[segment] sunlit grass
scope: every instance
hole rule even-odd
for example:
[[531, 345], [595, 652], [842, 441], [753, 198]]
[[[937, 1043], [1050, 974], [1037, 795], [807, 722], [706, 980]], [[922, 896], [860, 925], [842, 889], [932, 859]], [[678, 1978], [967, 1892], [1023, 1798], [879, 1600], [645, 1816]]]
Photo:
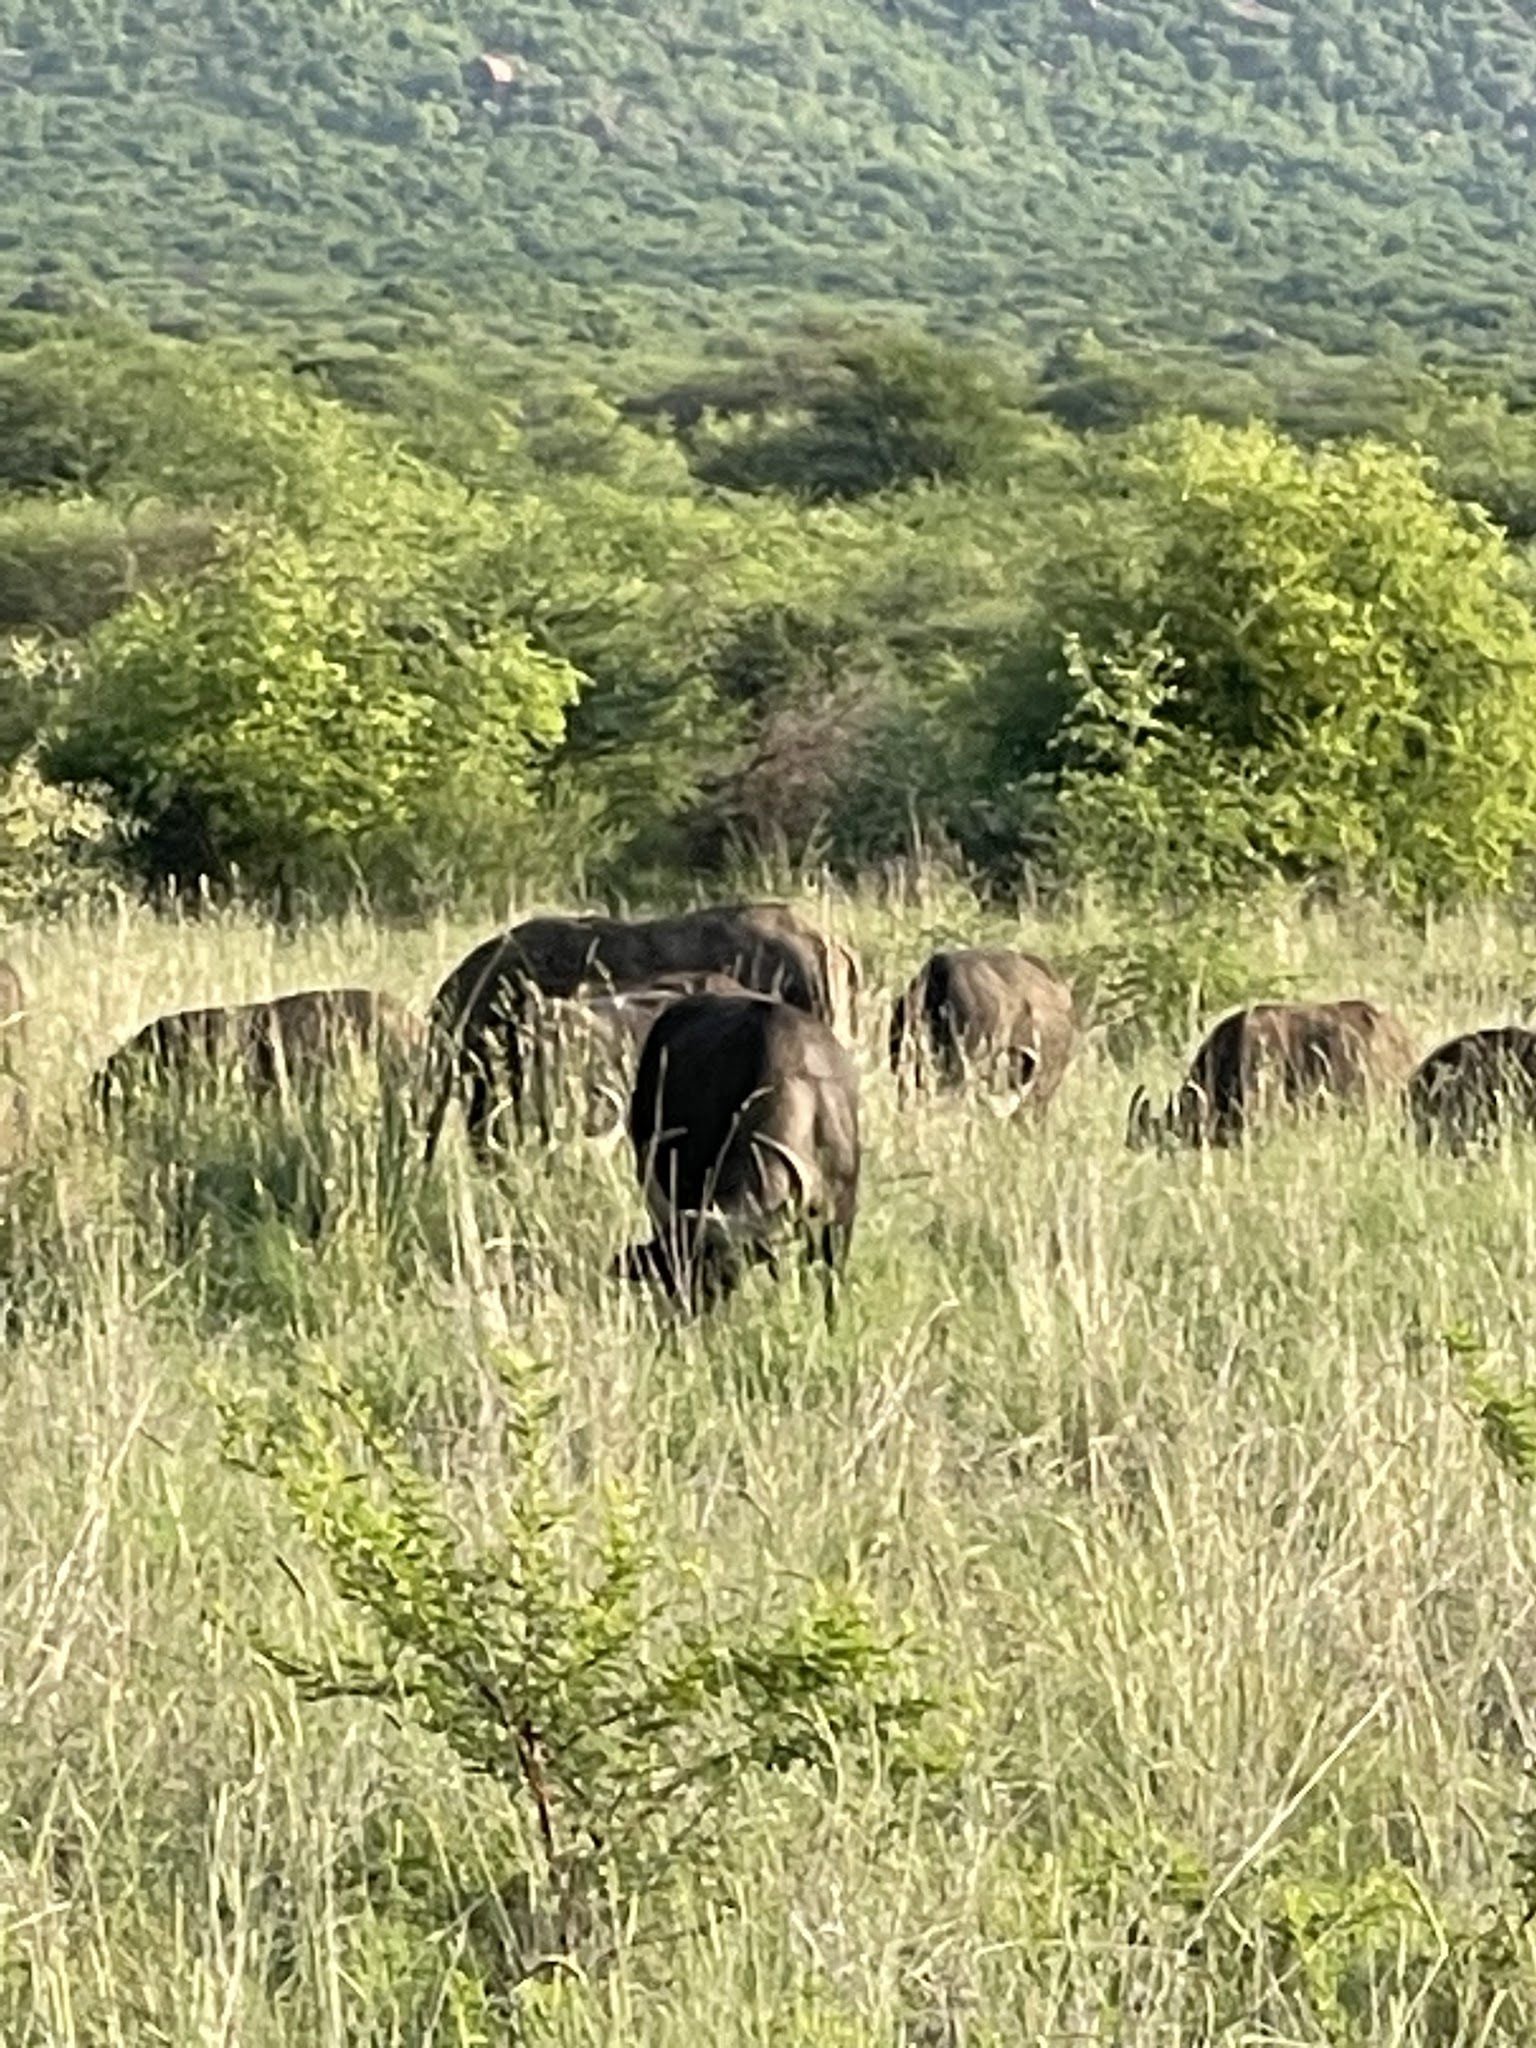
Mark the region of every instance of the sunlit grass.
[[[494, 1356], [508, 1344], [552, 1363], [570, 1470], [642, 1484], [669, 1541], [701, 1545], [723, 1584], [849, 1571], [932, 1652], [966, 1745], [958, 1775], [929, 1785], [783, 1780], [749, 1793], [724, 1876], [677, 1917], [513, 1994], [526, 2039], [564, 2043], [1520, 2043], [1536, 2037], [1536, 1978], [1515, 1866], [1536, 1724], [1536, 1505], [1494, 1441], [1476, 1386], [1536, 1382], [1536, 1143], [1472, 1168], [1417, 1154], [1389, 1119], [1278, 1131], [1245, 1154], [1156, 1158], [1121, 1145], [1131, 1074], [1093, 1033], [1038, 1134], [954, 1100], [901, 1112], [877, 1058], [884, 1002], [936, 937], [1013, 929], [936, 890], [907, 903], [832, 903], [873, 967], [864, 1027], [866, 1176], [848, 1294], [830, 1330], [813, 1283], [754, 1276], [727, 1310], [690, 1326], [609, 1271], [642, 1216], [623, 1151], [528, 1149], [479, 1176], [455, 1143], [428, 1177], [410, 1144], [382, 1141], [365, 1089], [319, 1129], [235, 1106], [102, 1138], [82, 1111], [90, 1070], [113, 1043], [161, 1009], [331, 981], [370, 982], [419, 1003], [476, 931], [394, 931], [361, 919], [281, 935], [239, 917], [61, 927], [6, 939], [39, 1001], [26, 1064], [40, 1115], [38, 1156], [8, 1183], [0, 1395], [0, 2041], [10, 2044], [494, 2042], [511, 2023], [477, 1970], [472, 1902], [499, 1889], [478, 1790], [425, 1741], [358, 1705], [301, 1709], [220, 1621], [258, 1615], [322, 1634], [335, 1615], [323, 1578], [260, 1483], [220, 1462], [210, 1392], [333, 1368], [367, 1386], [474, 1515], [499, 1497]], [[1536, 939], [1492, 916], [1411, 932], [1366, 913], [1268, 916], [1244, 931], [1257, 976], [1393, 1001], [1421, 1039], [1510, 1016], [1536, 984]], [[1067, 956], [1114, 936], [1105, 915], [1027, 925], [1024, 942]], [[1143, 1048], [1133, 1077], [1167, 1083], [1185, 1045]]]

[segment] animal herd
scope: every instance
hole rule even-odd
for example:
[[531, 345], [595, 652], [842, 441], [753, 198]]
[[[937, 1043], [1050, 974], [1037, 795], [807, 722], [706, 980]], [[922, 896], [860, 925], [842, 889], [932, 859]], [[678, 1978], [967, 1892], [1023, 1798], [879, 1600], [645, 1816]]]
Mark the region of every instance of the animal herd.
[[[532, 1129], [549, 1136], [560, 1104], [580, 1100], [587, 1134], [626, 1131], [653, 1233], [619, 1260], [619, 1270], [697, 1306], [731, 1292], [745, 1268], [794, 1246], [821, 1266], [830, 1295], [854, 1232], [861, 1163], [858, 1071], [838, 1032], [856, 1028], [862, 987], [856, 956], [782, 904], [747, 902], [646, 920], [574, 915], [533, 918], [482, 942], [443, 979], [427, 1019], [369, 988], [311, 989], [241, 1006], [192, 1009], [159, 1016], [112, 1053], [95, 1077], [95, 1103], [110, 1118], [150, 1091], [216, 1067], [231, 1068], [254, 1096], [320, 1088], [343, 1056], [364, 1055], [422, 1104], [430, 1162], [456, 1109], [478, 1154]], [[1461, 1152], [1517, 1122], [1536, 1127], [1536, 1032], [1516, 1024], [1464, 1033], [1417, 1061], [1407, 1032], [1392, 1014], [1365, 1000], [1257, 1003], [1222, 1017], [1197, 1049], [1182, 1083], [1160, 1111], [1138, 1089], [1129, 1108], [1129, 1143], [1238, 1143], [1273, 1109], [1403, 1101], [1419, 1138]], [[1045, 960], [1019, 950], [954, 948], [934, 952], [893, 1004], [887, 1050], [904, 1102], [918, 1089], [979, 1087], [1011, 1113], [1040, 1117], [1059, 1087], [1080, 1033], [1071, 988]], [[0, 1050], [26, 1031], [26, 998], [16, 970], [0, 961]], [[12, 1078], [4, 1113], [13, 1130], [26, 1128], [26, 1099]]]

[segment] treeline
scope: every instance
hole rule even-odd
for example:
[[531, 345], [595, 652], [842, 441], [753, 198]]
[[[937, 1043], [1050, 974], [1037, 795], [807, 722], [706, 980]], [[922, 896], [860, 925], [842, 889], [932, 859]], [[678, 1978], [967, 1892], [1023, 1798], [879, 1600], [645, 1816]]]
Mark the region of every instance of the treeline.
[[[1536, 643], [1521, 536], [1536, 526], [1536, 419], [1497, 396], [1420, 380], [1395, 387], [1381, 437], [1338, 440], [1192, 414], [1178, 365], [1160, 382], [1087, 350], [1031, 370], [911, 335], [869, 334], [633, 392], [626, 403], [556, 377], [496, 390], [436, 358], [313, 359], [297, 374], [237, 346], [190, 346], [122, 327], [42, 323], [0, 366], [0, 894], [33, 901], [112, 869], [156, 882], [407, 901], [576, 874], [633, 891], [764, 849], [853, 868], [944, 845], [1003, 887], [1095, 876], [1128, 890], [1195, 893], [1275, 874], [1417, 898], [1513, 888], [1536, 841]], [[1091, 394], [1107, 413], [1099, 426], [1067, 425]]]
[[[611, 347], [646, 333], [757, 325], [794, 307], [921, 308], [927, 321], [1041, 338], [1091, 318], [1145, 334], [1263, 349], [1276, 334], [1332, 348], [1528, 346], [1536, 278], [1530, 173], [1536, 144], [1536, 23], [1494, 0], [1318, 0], [1303, 9], [1245, 0], [996, 0], [679, 0], [654, 8], [586, 0], [420, 10], [408, 0], [372, 0], [342, 9], [307, 0], [0, 1], [0, 295], [62, 310], [103, 300], [177, 331], [232, 324], [396, 346], [440, 340], [464, 328]], [[474, 69], [485, 52], [508, 59], [506, 77]]]

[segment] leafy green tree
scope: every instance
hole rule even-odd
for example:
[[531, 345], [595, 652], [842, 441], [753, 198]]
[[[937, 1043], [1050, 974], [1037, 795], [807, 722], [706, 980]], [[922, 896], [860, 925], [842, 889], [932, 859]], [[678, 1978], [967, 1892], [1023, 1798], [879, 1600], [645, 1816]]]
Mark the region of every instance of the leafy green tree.
[[457, 579], [463, 558], [418, 553], [421, 535], [382, 523], [308, 541], [268, 525], [231, 537], [215, 570], [189, 586], [142, 595], [98, 629], [86, 645], [84, 678], [51, 766], [58, 777], [104, 781], [145, 828], [145, 857], [162, 870], [227, 878], [236, 870], [255, 886], [325, 885], [346, 877], [428, 877], [441, 867], [489, 871], [507, 858], [512, 835], [532, 805], [536, 762], [557, 741], [580, 678], [570, 665], [534, 647], [525, 632], [464, 605]]
[[703, 468], [709, 479], [739, 488], [785, 490], [813, 498], [853, 498], [913, 484], [955, 481], [976, 483], [1000, 480], [1025, 458], [1031, 440], [1027, 393], [1019, 381], [979, 351], [948, 346], [916, 334], [898, 334], [854, 342], [836, 351], [832, 373], [811, 400], [807, 418], [766, 424], [753, 435], [725, 444]]
[[1171, 867], [1219, 881], [1247, 868], [1379, 888], [1401, 898], [1506, 889], [1536, 842], [1536, 631], [1503, 540], [1483, 513], [1440, 496], [1421, 457], [1369, 442], [1305, 451], [1264, 426], [1235, 430], [1186, 419], [1140, 430], [1100, 475], [1101, 513], [1075, 551], [1065, 552], [1042, 592], [1042, 615], [1069, 650], [1022, 679], [1063, 692], [1067, 709], [1043, 757], [1034, 738], [1021, 754], [1014, 734], [1034, 717], [1029, 689], [1018, 702], [1019, 673], [995, 686], [991, 706], [1001, 745], [992, 762], [1024, 787], [1031, 771], [1055, 774], [1055, 821], [1079, 866], [1103, 862], [1153, 878]]
[[388, 435], [244, 352], [154, 339], [123, 324], [109, 324], [0, 357], [0, 485], [26, 492], [84, 490], [126, 506], [151, 499], [178, 506], [237, 505], [309, 526], [368, 493], [376, 471], [389, 463]]

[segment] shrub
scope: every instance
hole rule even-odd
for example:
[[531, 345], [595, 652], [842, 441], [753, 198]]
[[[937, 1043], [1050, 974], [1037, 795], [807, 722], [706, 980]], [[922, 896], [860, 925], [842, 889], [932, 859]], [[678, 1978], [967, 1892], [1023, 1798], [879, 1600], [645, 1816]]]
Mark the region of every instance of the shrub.
[[645, 1533], [653, 1520], [643, 1499], [613, 1490], [594, 1502], [558, 1474], [553, 1399], [544, 1369], [512, 1357], [502, 1362], [508, 1405], [508, 1498], [485, 1537], [469, 1539], [445, 1487], [425, 1474], [359, 1391], [330, 1376], [309, 1390], [222, 1402], [226, 1457], [273, 1480], [324, 1561], [356, 1627], [310, 1653], [255, 1639], [260, 1655], [309, 1697], [372, 1700], [441, 1741], [466, 1771], [494, 1786], [525, 1823], [505, 1833], [508, 1891], [527, 1887], [526, 1945], [504, 1965], [514, 1981], [550, 1951], [584, 1947], [604, 1909], [652, 1909], [683, 1873], [708, 1876], [736, 1795], [750, 1773], [827, 1768], [872, 1743], [892, 1765], [922, 1761], [918, 1741], [932, 1703], [913, 1686], [909, 1656], [850, 1592], [816, 1583], [790, 1611], [769, 1619], [708, 1581], [698, 1561], [673, 1559]]
[[[1021, 663], [991, 684], [992, 776], [1015, 789], [1021, 820], [1039, 818], [1043, 775], [1062, 853], [1074, 868], [1120, 867], [1161, 881], [1228, 881], [1250, 870], [1376, 888], [1402, 901], [1509, 889], [1536, 837], [1536, 632], [1502, 540], [1484, 514], [1438, 496], [1420, 457], [1370, 443], [1305, 451], [1264, 426], [1235, 430], [1186, 419], [1139, 430], [1101, 473], [1099, 509], [1048, 575], [1041, 611], [1050, 626], [1035, 664]], [[1038, 725], [1041, 694], [1055, 691], [1065, 707], [1042, 748]]]
[[1116, 1057], [1132, 1057], [1150, 1044], [1192, 1041], [1215, 1015], [1253, 997], [1258, 989], [1273, 997], [1284, 993], [1291, 978], [1265, 956], [1265, 950], [1217, 901], [1210, 900], [1182, 907], [1175, 916], [1150, 916], [1127, 924], [1111, 939], [1079, 947], [1063, 961], [1083, 1009], [1105, 1033], [1109, 1048]]
[[511, 834], [529, 807], [535, 757], [558, 739], [578, 675], [568, 664], [535, 649], [524, 632], [465, 606], [458, 583], [464, 564], [454, 553], [430, 553], [447, 535], [381, 525], [311, 541], [264, 527], [227, 541], [216, 569], [193, 586], [142, 595], [99, 628], [87, 645], [84, 683], [52, 765], [61, 777], [101, 779], [147, 827], [142, 849], [157, 871], [225, 880], [237, 869], [253, 885], [325, 887], [364, 871], [377, 886], [467, 864], [493, 868], [507, 859]]
[[36, 750], [27, 750], [0, 778], [0, 917], [7, 919], [53, 915], [108, 893], [123, 871], [132, 844], [123, 826], [99, 794], [83, 789], [63, 789], [46, 780]]

